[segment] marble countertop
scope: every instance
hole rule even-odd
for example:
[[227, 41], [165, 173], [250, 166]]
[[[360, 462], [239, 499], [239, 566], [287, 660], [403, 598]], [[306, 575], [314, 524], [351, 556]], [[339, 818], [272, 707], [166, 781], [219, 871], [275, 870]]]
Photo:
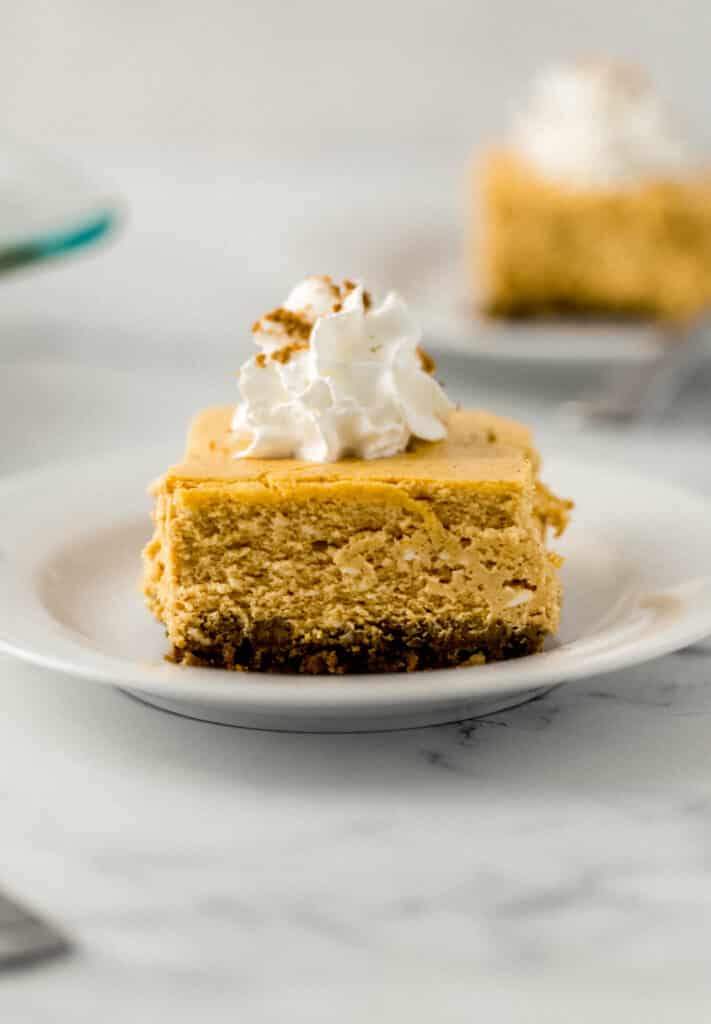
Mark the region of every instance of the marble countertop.
[[[695, 648], [619, 674], [562, 687], [526, 706], [479, 721], [398, 733], [342, 736], [292, 735], [223, 728], [163, 714], [116, 692], [0, 658], [0, 813], [0, 886], [53, 917], [76, 941], [74, 954], [50, 964], [0, 975], [0, 1018], [20, 1024], [298, 1020], [469, 1021], [486, 1018], [509, 1021], [703, 1021], [711, 1004], [711, 654]], [[269, 174], [254, 175], [253, 210], [218, 176], [194, 164], [168, 187], [158, 165], [127, 161], [118, 169], [134, 215], [122, 238], [104, 252], [4, 282], [0, 314], [2, 473], [158, 438], [179, 444], [184, 422], [197, 404], [229, 398], [241, 352], [235, 325], [269, 304], [267, 277], [282, 198]], [[439, 372], [455, 396], [532, 422], [542, 447], [661, 474], [711, 495], [709, 374], [700, 373], [673, 422], [622, 433], [599, 429], [562, 430], [557, 404], [587, 383], [583, 372], [504, 368], [444, 357]], [[293, 234], [276, 258], [282, 283], [309, 269], [351, 261], [361, 273], [363, 245], [342, 213], [334, 241], [335, 206], [307, 233], [308, 210], [323, 209], [323, 191], [312, 185]], [[404, 224], [407, 203], [418, 205], [421, 228], [437, 232], [455, 213], [428, 168], [403, 199], [392, 171], [363, 181], [352, 202], [373, 224], [385, 194], [394, 223]]]

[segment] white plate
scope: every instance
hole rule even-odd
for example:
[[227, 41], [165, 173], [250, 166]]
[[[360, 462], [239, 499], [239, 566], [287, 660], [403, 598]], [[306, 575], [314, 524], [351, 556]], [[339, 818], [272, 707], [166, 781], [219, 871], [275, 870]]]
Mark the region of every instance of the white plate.
[[[432, 350], [503, 362], [599, 366], [646, 363], [658, 354], [663, 341], [653, 324], [631, 320], [611, 321], [579, 318], [509, 321], [477, 316], [472, 310], [471, 300], [466, 296], [462, 282], [463, 272], [460, 265], [433, 265], [417, 280], [407, 281], [407, 294], [419, 297], [417, 313], [424, 330], [426, 346]], [[711, 336], [708, 351], [711, 358]]]
[[669, 485], [620, 471], [548, 458], [545, 475], [560, 492], [575, 497], [577, 505], [569, 535], [557, 546], [568, 557], [564, 572], [566, 603], [558, 645], [545, 653], [503, 663], [400, 675], [313, 678], [183, 667], [164, 662], [166, 643], [161, 627], [147, 614], [139, 592], [139, 550], [149, 534], [146, 482], [164, 467], [164, 454], [140, 452], [55, 468], [7, 482], [0, 491], [3, 513], [0, 560], [0, 649], [43, 666], [122, 688], [148, 702], [174, 712], [223, 723], [276, 729], [349, 731], [406, 727], [458, 720], [515, 704], [550, 686], [636, 664], [692, 643], [711, 633], [711, 506], [704, 500]]
[[443, 312], [428, 308], [417, 311], [424, 328], [427, 350], [503, 362], [588, 365], [639, 364], [650, 362], [660, 350], [660, 342], [651, 326], [620, 322], [573, 320], [511, 321], [493, 320], [467, 313]]

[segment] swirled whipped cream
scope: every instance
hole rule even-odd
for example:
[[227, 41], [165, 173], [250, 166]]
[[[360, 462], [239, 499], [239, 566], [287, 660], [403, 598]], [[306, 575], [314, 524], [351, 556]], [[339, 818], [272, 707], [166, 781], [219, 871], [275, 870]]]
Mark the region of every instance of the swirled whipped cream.
[[680, 172], [689, 168], [690, 158], [680, 140], [675, 137], [663, 107], [644, 75], [632, 69], [606, 62], [584, 61], [568, 65], [553, 66], [540, 74], [534, 82], [528, 104], [515, 121], [513, 142], [517, 151], [543, 174], [577, 187], [613, 186]]
[[365, 459], [388, 457], [404, 450], [413, 436], [433, 442], [445, 438], [451, 403], [431, 374], [434, 364], [419, 347], [421, 333], [402, 299], [392, 291], [378, 308], [372, 308], [370, 297], [361, 284], [346, 281], [340, 286], [326, 276], [309, 278], [294, 288], [283, 305], [257, 320], [252, 329], [259, 352], [242, 366], [239, 377], [240, 401], [232, 422], [234, 432], [249, 441], [236, 457], [293, 458], [313, 462], [334, 462], [349, 454]]

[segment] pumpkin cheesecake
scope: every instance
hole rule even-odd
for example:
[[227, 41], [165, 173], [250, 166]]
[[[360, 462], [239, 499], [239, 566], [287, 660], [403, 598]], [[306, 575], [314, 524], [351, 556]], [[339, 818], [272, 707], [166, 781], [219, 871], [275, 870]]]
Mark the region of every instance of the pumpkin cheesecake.
[[566, 313], [634, 316], [676, 321], [695, 316], [711, 300], [711, 174], [700, 172], [673, 131], [647, 79], [636, 70], [604, 62], [589, 61], [546, 69], [534, 83], [530, 99], [518, 117], [509, 142], [491, 149], [476, 164], [474, 178], [474, 229], [472, 277], [478, 304], [492, 315], [518, 317]]
[[[254, 325], [260, 351], [241, 372], [242, 405], [207, 409], [192, 422], [184, 458], [153, 485], [155, 533], [144, 553], [144, 591], [149, 606], [166, 628], [175, 661], [226, 668], [324, 673], [397, 671], [471, 664], [535, 653], [558, 625], [561, 594], [557, 571], [560, 559], [547, 549], [547, 537], [564, 529], [570, 504], [555, 497], [539, 480], [539, 459], [527, 428], [486, 412], [453, 409], [431, 375], [433, 364], [418, 348], [419, 337], [400, 299], [392, 295], [375, 310], [360, 286], [336, 288], [328, 279], [310, 279], [283, 307]], [[311, 365], [290, 365], [298, 358]]]

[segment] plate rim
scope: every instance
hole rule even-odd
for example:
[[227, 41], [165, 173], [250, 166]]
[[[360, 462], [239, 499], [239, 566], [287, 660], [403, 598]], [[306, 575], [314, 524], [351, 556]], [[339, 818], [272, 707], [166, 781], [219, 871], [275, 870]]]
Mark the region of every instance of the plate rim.
[[[39, 146], [14, 139], [6, 142], [2, 149], [4, 159], [12, 169], [12, 177], [21, 182], [26, 200], [36, 206], [37, 198], [45, 195], [48, 187], [70, 186], [70, 194], [63, 209], [45, 210], [35, 224], [14, 225], [5, 236], [0, 236], [0, 263], [3, 271], [65, 255], [91, 245], [121, 228], [126, 218], [125, 204], [114, 189], [105, 187], [73, 160], [53, 154]], [[43, 189], [38, 191], [37, 182], [30, 173], [27, 181], [28, 169], [43, 179]]]
[[[38, 582], [21, 571], [31, 569], [33, 562], [0, 554], [0, 591], [13, 592], [49, 627], [51, 639], [60, 641], [59, 654], [51, 654], [7, 633], [6, 622], [0, 623], [0, 651], [39, 666], [106, 685], [215, 706], [224, 705], [275, 714], [334, 716], [352, 711], [362, 714], [446, 705], [519, 693], [534, 688], [601, 674], [648, 661], [698, 641], [711, 634], [711, 564], [696, 581], [701, 599], [697, 607], [688, 606], [671, 624], [664, 608], [646, 610], [645, 642], [640, 652], [638, 635], [596, 648], [594, 634], [538, 655], [481, 666], [432, 670], [409, 674], [387, 673], [339, 677], [304, 677], [252, 672], [234, 673], [212, 669], [148, 663], [107, 653], [79, 644], [73, 631], [54, 616], [42, 600]], [[144, 450], [127, 449], [106, 457], [64, 461], [11, 476], [0, 484], [0, 498], [18, 501], [34, 488], [50, 488], [69, 473], [80, 474], [98, 470], [140, 477], [147, 464], [154, 465], [165, 453], [165, 447]], [[711, 500], [680, 485], [601, 463], [608, 476], [663, 493], [694, 508], [696, 516], [709, 523], [708, 536], [711, 540]], [[547, 463], [581, 470], [580, 464], [567, 456], [548, 453]], [[594, 474], [596, 464], [586, 459], [585, 469]], [[585, 644], [589, 649], [587, 656], [576, 650]], [[128, 522], [117, 515], [114, 525]]]
[[[580, 315], [520, 318], [491, 317], [479, 310], [466, 269], [465, 253], [459, 252], [456, 259], [452, 256], [442, 263], [424, 269], [407, 283], [407, 293], [421, 298], [413, 307], [422, 326], [426, 346], [441, 354], [458, 355], [505, 365], [536, 365], [565, 368], [600, 368], [613, 365], [642, 365], [654, 359], [663, 343], [658, 325], [650, 318], [601, 317]], [[622, 331], [622, 338], [613, 340], [610, 332]], [[711, 339], [707, 354], [711, 360]]]
[[[567, 367], [602, 367], [612, 365], [642, 365], [651, 361], [658, 355], [662, 342], [655, 337], [654, 323], [603, 320], [598, 323], [584, 318], [525, 320], [492, 319], [482, 314], [469, 315], [421, 307], [416, 312], [423, 329], [423, 334], [427, 348], [442, 355], [464, 356], [494, 363]], [[617, 329], [629, 335], [618, 345], [609, 343], [600, 348], [590, 344], [595, 331], [608, 333]], [[543, 333], [560, 334], [560, 340], [541, 344], [539, 337]], [[571, 343], [573, 335], [590, 335], [584, 347], [579, 341]], [[483, 341], [481, 335], [484, 331], [491, 336]]]

